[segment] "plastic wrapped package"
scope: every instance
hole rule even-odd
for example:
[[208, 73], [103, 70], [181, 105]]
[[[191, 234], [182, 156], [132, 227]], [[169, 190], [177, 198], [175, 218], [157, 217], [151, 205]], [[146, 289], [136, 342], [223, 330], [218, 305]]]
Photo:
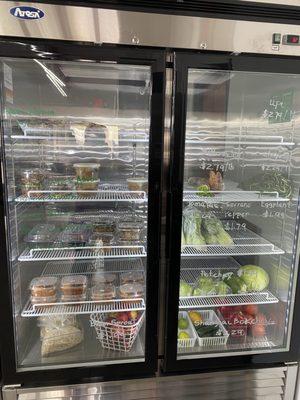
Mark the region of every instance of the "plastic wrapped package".
[[89, 238], [91, 234], [91, 230], [89, 225], [87, 224], [78, 224], [72, 223], [68, 225], [67, 225], [63, 231], [59, 236], [57, 242], [58, 245], [66, 246], [69, 245], [76, 245], [81, 246], [86, 244], [89, 240]]
[[91, 163], [75, 163], [74, 166], [76, 173], [77, 181], [89, 181], [98, 180], [98, 172], [100, 165], [101, 164]]
[[70, 276], [65, 276], [62, 278], [60, 287], [61, 291], [61, 300], [65, 302], [80, 301], [84, 301], [86, 298], [87, 281], [87, 277], [83, 275], [68, 275]]
[[56, 277], [45, 276], [47, 277], [38, 277], [33, 279], [30, 284], [31, 300], [32, 303], [37, 304], [52, 303], [56, 302], [57, 296], [57, 287], [58, 281]]
[[143, 228], [143, 224], [141, 222], [133, 221], [127, 220], [129, 221], [124, 221], [119, 223], [118, 226], [118, 233], [119, 241], [122, 242], [137, 242], [140, 240], [141, 234]]
[[54, 224], [38, 224], [32, 228], [30, 232], [25, 236], [24, 241], [31, 247], [37, 247], [48, 246], [53, 243], [59, 231]]
[[125, 272], [121, 273], [120, 278], [120, 282], [122, 286], [122, 284], [133, 283], [138, 283], [143, 285], [145, 283], [144, 274], [142, 271], [128, 271], [130, 272]]
[[48, 190], [54, 191], [63, 190], [72, 190], [74, 187], [74, 183], [75, 177], [73, 176], [58, 174], [54, 174], [54, 173], [48, 175], [45, 184], [45, 189]]
[[143, 177], [136, 177], [134, 178], [128, 178], [127, 181], [128, 189], [132, 191], [143, 191], [147, 192], [148, 188], [148, 179], [147, 179]]
[[101, 272], [95, 272], [92, 277], [92, 284], [96, 285], [101, 284], [115, 285], [117, 280], [117, 276], [115, 273]]
[[59, 315], [55, 316], [47, 317], [40, 318], [39, 322], [41, 331], [40, 330], [41, 344], [41, 353], [42, 357], [48, 356], [58, 352], [64, 351], [70, 349], [74, 347], [83, 341], [83, 333], [81, 328], [77, 321], [75, 316], [69, 315]]
[[[43, 189], [44, 175], [40, 169], [36, 168], [31, 169], [22, 170], [21, 173], [21, 191], [23, 195], [28, 195], [28, 192], [32, 190], [38, 191]], [[32, 197], [35, 194], [31, 194]]]
[[110, 284], [105, 284], [101, 283], [103, 284], [98, 284], [92, 287], [91, 294], [91, 298], [93, 301], [110, 300], [114, 299], [116, 296], [116, 289], [114, 285]]
[[144, 289], [142, 285], [137, 283], [133, 283], [131, 284], [124, 284], [119, 287], [120, 297], [124, 299], [139, 298], [143, 297], [144, 293]]

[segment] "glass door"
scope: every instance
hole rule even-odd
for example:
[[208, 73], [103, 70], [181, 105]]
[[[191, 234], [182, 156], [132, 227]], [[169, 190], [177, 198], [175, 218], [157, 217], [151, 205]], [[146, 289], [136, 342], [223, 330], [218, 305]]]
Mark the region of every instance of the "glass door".
[[298, 116], [300, 108], [300, 80], [298, 74], [275, 72], [269, 61], [256, 60], [262, 64], [261, 71], [253, 72], [255, 59], [237, 56], [227, 57], [204, 57], [184, 58], [179, 56], [179, 68], [183, 67], [177, 81], [177, 113], [181, 106], [186, 118], [175, 114], [175, 148], [181, 148], [174, 157], [174, 169], [176, 161], [182, 157], [182, 165], [174, 172], [173, 185], [177, 179], [181, 186], [173, 189], [173, 200], [174, 212], [182, 209], [182, 217], [172, 224], [175, 243], [171, 245], [170, 280], [174, 264], [178, 263], [178, 286], [172, 283], [178, 305], [178, 313], [173, 315], [177, 325], [169, 326], [169, 336], [172, 329], [177, 337], [171, 341], [177, 351], [176, 360], [265, 353], [288, 352], [290, 348], [298, 259], [297, 247], [299, 208], [299, 151], [300, 133]]
[[[154, 123], [153, 85], [158, 92], [157, 81], [153, 81], [154, 66], [151, 60], [136, 63], [137, 57], [134, 63], [96, 62], [92, 60], [74, 61], [47, 61], [40, 59], [20, 59], [6, 58], [1, 60], [4, 74], [2, 119], [3, 123], [4, 180], [7, 216], [7, 238], [11, 281], [16, 371], [27, 371], [79, 366], [107, 366], [113, 364], [149, 362], [148, 368], [155, 364], [155, 348], [155, 296], [147, 302], [147, 293], [155, 291], [158, 253], [159, 203], [160, 157], [154, 162], [152, 145], [159, 154], [161, 135], [160, 119]], [[155, 215], [150, 207], [155, 197]], [[149, 274], [153, 262], [156, 270]], [[156, 93], [156, 102], [162, 93]]]

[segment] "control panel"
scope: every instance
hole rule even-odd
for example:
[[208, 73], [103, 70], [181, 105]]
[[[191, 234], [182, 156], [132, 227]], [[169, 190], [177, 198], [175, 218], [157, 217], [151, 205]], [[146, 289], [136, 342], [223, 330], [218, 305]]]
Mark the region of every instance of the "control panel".
[[281, 33], [274, 33], [272, 39], [272, 44], [276, 46], [281, 44], [284, 45], [295, 46], [300, 45], [300, 35], [290, 34], [286, 34], [282, 35]]

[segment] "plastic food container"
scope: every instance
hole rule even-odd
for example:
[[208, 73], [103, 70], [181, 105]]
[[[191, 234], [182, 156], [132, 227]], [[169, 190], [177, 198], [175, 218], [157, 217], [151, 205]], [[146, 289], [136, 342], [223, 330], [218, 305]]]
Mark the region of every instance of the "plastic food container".
[[79, 191], [94, 190], [98, 190], [99, 180], [80, 181], [78, 181], [77, 179], [76, 184], [76, 190]]
[[143, 297], [144, 293], [144, 289], [142, 285], [137, 283], [133, 283], [135, 284], [126, 284], [122, 285], [119, 287], [120, 297], [124, 299], [139, 298]]
[[177, 339], [178, 348], [187, 348], [194, 347], [197, 339], [197, 334], [191, 321], [187, 312], [179, 312], [178, 316], [178, 320], [181, 318], [187, 319], [188, 325], [186, 329], [179, 329], [178, 327], [178, 335], [180, 332], [184, 332], [188, 333], [189, 337], [190, 338], [182, 339]]
[[72, 295], [68, 295], [62, 294], [61, 299], [62, 302], [78, 302], [85, 301], [86, 299], [86, 292], [82, 293], [84, 294]]
[[21, 191], [23, 195], [27, 195], [30, 190], [43, 190], [44, 175], [41, 171], [41, 170], [36, 168], [34, 169], [29, 169], [21, 171]]
[[100, 165], [101, 164], [91, 163], [76, 163], [78, 164], [74, 164], [74, 169], [75, 167], [76, 173], [77, 181], [98, 181], [98, 172]]
[[102, 219], [104, 220], [100, 220], [94, 223], [93, 224], [93, 231], [96, 233], [114, 233], [116, 229], [116, 225], [115, 222], [107, 219]]
[[89, 244], [92, 246], [99, 246], [97, 245], [104, 246], [111, 246], [113, 242], [114, 238], [114, 237], [112, 234], [108, 233], [95, 233], [90, 237], [89, 242]]
[[51, 224], [38, 224], [30, 231], [24, 239], [25, 242], [30, 244], [32, 246], [44, 244], [46, 245], [53, 242], [58, 232], [58, 231], [55, 225]]
[[94, 286], [93, 285], [91, 292], [91, 298], [93, 301], [110, 300], [114, 299], [116, 296], [116, 290], [114, 285], [108, 284], [98, 284]]
[[[87, 285], [87, 277], [83, 275], [70, 275], [68, 276], [64, 276], [61, 281], [60, 290], [61, 288], [62, 297], [65, 297], [63, 301], [69, 301], [65, 299], [68, 297], [76, 297], [85, 296]], [[73, 300], [68, 300], [71, 301]]]
[[38, 277], [33, 279], [30, 284], [31, 298], [32, 303], [49, 303], [56, 302], [57, 288], [58, 281], [56, 277], [52, 277]]
[[148, 188], [148, 179], [147, 179], [143, 177], [136, 177], [134, 178], [128, 178], [127, 181], [128, 189], [132, 191], [143, 191], [147, 192]]
[[61, 242], [64, 244], [68, 243], [71, 244], [75, 244], [82, 245], [88, 242], [91, 232], [89, 225], [81, 224], [69, 224], [64, 230], [61, 234], [59, 238], [59, 242]]
[[143, 224], [141, 222], [129, 221], [123, 221], [125, 222], [120, 222], [118, 225], [118, 232], [119, 240], [123, 242], [123, 241], [128, 242], [135, 242], [140, 240], [141, 234], [143, 228]]
[[121, 273], [120, 277], [120, 281], [121, 285], [123, 284], [134, 283], [138, 283], [143, 285], [145, 282], [144, 277], [144, 273], [141, 271], [128, 271], [130, 272], [125, 272]]
[[62, 190], [72, 190], [74, 186], [74, 182], [75, 178], [74, 176], [57, 174], [49, 174], [46, 181], [45, 186], [46, 189], [55, 191]]
[[114, 273], [97, 272], [95, 273], [94, 273], [92, 278], [92, 282], [94, 285], [103, 284], [113, 285], [116, 284], [117, 279], [117, 275]]

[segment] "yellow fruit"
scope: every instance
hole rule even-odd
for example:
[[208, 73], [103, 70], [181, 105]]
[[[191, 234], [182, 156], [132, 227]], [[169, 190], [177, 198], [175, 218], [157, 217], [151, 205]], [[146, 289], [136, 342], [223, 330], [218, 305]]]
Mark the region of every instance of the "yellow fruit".
[[190, 339], [190, 337], [188, 333], [184, 331], [181, 331], [178, 335], [178, 339]]
[[202, 324], [203, 321], [201, 316], [200, 313], [199, 313], [195, 311], [190, 311], [189, 314], [189, 316], [191, 320], [194, 325], [198, 325]]

